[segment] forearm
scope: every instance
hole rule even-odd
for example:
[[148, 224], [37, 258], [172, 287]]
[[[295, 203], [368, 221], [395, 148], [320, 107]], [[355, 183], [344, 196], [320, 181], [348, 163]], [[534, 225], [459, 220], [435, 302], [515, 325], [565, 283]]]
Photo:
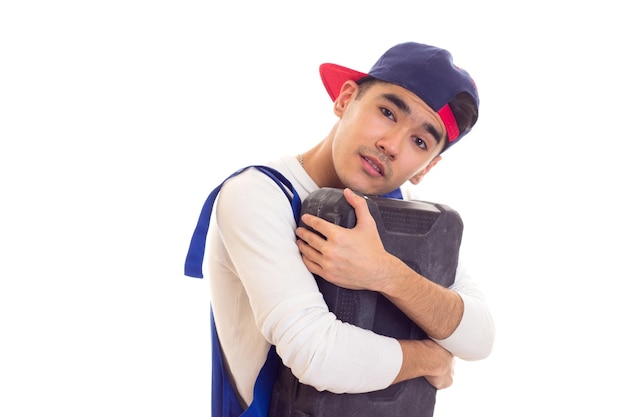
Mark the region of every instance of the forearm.
[[458, 326], [462, 318], [464, 309], [463, 300], [456, 292], [436, 284], [417, 273], [396, 257], [389, 255], [389, 260], [388, 278], [382, 281], [379, 291], [406, 314], [410, 318], [424, 330], [429, 337], [436, 339], [444, 339], [450, 336]]
[[488, 357], [492, 350], [495, 338], [495, 328], [493, 320], [484, 298], [481, 294], [472, 294], [465, 292], [459, 292], [463, 299], [464, 307], [463, 316], [460, 323], [453, 333], [448, 338], [435, 341], [439, 344], [459, 358], [466, 360], [479, 360]]
[[422, 340], [399, 340], [403, 355], [403, 360], [401, 369], [393, 383], [396, 383], [419, 377], [437, 377], [444, 381], [447, 377], [447, 382], [442, 382], [438, 388], [444, 388], [452, 382], [452, 370], [454, 359], [451, 353], [446, 350], [430, 339]]
[[462, 266], [457, 269], [455, 283], [448, 289], [433, 283], [416, 273], [405, 265], [399, 265], [393, 260], [388, 267], [389, 275], [382, 283], [379, 291], [386, 296], [440, 345], [457, 357], [466, 360], [479, 360], [488, 357], [492, 350], [495, 338], [495, 326], [486, 299]]
[[289, 329], [277, 342], [277, 350], [283, 361], [300, 381], [321, 391], [325, 390], [335, 393], [360, 393], [380, 390], [389, 386], [401, 370], [404, 359], [404, 354], [397, 340], [381, 336], [345, 323], [340, 323], [333, 319], [327, 321], [326, 331], [321, 332], [315, 328], [322, 327], [317, 323], [312, 323], [294, 337], [297, 329]]

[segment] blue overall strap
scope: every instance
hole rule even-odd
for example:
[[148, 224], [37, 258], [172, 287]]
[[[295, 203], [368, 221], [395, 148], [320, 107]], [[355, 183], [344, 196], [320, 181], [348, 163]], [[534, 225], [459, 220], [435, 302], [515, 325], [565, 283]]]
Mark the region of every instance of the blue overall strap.
[[265, 362], [255, 382], [253, 393], [253, 399], [251, 404], [241, 415], [241, 417], [267, 417], [274, 383], [278, 374], [279, 366], [282, 362], [276, 351], [275, 345], [271, 345]]
[[244, 412], [238, 400], [238, 396], [232, 386], [224, 367], [219, 340], [216, 329], [212, 309], [211, 310], [211, 329], [212, 355], [212, 390], [211, 409], [212, 417], [266, 417], [268, 413], [273, 386], [281, 361], [273, 345], [271, 346], [264, 364], [256, 379], [253, 391], [253, 400], [249, 407]]
[[382, 195], [381, 196], [381, 197], [388, 198], [403, 199], [401, 188], [398, 188], [386, 194]]
[[235, 417], [239, 416], [243, 413], [243, 409], [225, 371], [221, 351], [214, 320], [212, 307], [210, 312], [211, 326], [212, 360], [212, 385], [211, 408], [211, 415], [214, 417]]
[[269, 167], [263, 166], [251, 166], [240, 169], [232, 174], [210, 193], [202, 208], [198, 221], [191, 240], [186, 259], [184, 272], [186, 276], [198, 278], [203, 278], [202, 268], [205, 252], [206, 242], [213, 205], [218, 194], [225, 182], [249, 168], [255, 168], [261, 171], [270, 177], [274, 182], [280, 186], [284, 193], [291, 202], [293, 214], [297, 224], [299, 219], [299, 215], [301, 208], [301, 201], [295, 189], [289, 181], [279, 172]]
[[[256, 379], [253, 391], [253, 400], [249, 407], [244, 411], [239, 402], [238, 397], [228, 378], [224, 368], [221, 347], [215, 325], [212, 308], [210, 314], [211, 322], [212, 360], [212, 403], [211, 407], [212, 417], [267, 417], [274, 382], [281, 362], [274, 346], [271, 346], [264, 364]], [[298, 223], [301, 206], [301, 200], [294, 187], [280, 172], [265, 166], [250, 166], [241, 169], [232, 174], [210, 193], [202, 208], [199, 219], [193, 234], [185, 263], [185, 275], [199, 278], [203, 278], [202, 269], [207, 235], [214, 202], [221, 188], [227, 180], [239, 174], [249, 168], [256, 168], [270, 177], [283, 191], [286, 197], [290, 200], [295, 221]]]

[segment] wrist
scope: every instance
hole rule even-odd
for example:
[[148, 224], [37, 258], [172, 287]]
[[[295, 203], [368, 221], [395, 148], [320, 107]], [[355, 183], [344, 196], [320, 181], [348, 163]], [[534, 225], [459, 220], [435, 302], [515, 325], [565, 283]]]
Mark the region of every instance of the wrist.
[[401, 369], [394, 382], [398, 382], [419, 377], [430, 376], [437, 376], [445, 366], [445, 362], [450, 354], [436, 343], [430, 339], [425, 339], [421, 340], [400, 340], [399, 342], [402, 349], [403, 359]]
[[394, 255], [388, 254], [388, 258], [384, 262], [385, 266], [381, 274], [381, 278], [377, 283], [379, 287], [374, 290], [389, 298], [395, 298], [403, 288], [407, 288], [406, 279], [413, 279], [410, 277], [416, 273], [402, 261]]

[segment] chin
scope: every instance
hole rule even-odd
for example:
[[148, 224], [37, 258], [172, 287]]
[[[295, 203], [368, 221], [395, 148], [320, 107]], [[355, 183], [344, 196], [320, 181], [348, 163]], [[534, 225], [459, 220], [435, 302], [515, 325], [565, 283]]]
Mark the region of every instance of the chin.
[[343, 188], [348, 188], [357, 193], [368, 195], [378, 195], [385, 194], [397, 188], [395, 187], [389, 189], [389, 185], [381, 183], [384, 179], [380, 178], [381, 184], [379, 185], [375, 184], [376, 180], [366, 175], [362, 174], [360, 175], [354, 175], [351, 177], [344, 175], [340, 176], [339, 178], [343, 185]]
[[380, 195], [385, 194], [390, 191], [386, 191], [379, 189], [381, 188], [374, 187], [362, 187], [356, 186], [352, 187], [346, 187], [357, 193], [359, 193], [365, 195], [377, 196]]

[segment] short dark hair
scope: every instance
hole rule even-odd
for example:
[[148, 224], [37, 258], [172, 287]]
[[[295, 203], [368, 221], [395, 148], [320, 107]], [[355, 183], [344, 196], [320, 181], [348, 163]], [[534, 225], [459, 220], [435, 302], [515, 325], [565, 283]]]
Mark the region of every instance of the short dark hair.
[[359, 99], [364, 93], [372, 85], [376, 82], [380, 82], [383, 83], [383, 81], [378, 80], [375, 78], [368, 75], [356, 81], [357, 85], [359, 86], [359, 90], [357, 93], [356, 99]]
[[471, 129], [477, 121], [478, 117], [478, 108], [476, 103], [470, 94], [466, 92], [460, 92], [451, 99], [448, 104], [454, 115], [460, 132], [465, 132]]

